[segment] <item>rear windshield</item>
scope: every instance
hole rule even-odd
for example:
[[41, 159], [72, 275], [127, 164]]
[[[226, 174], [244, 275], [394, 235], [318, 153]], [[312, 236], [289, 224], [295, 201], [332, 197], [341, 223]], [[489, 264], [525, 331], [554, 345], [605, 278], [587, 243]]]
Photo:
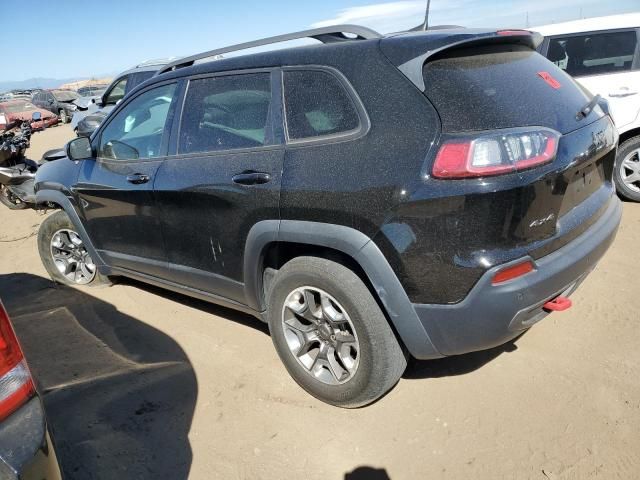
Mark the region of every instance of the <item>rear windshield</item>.
[[[565, 134], [587, 123], [576, 120], [576, 115], [591, 99], [573, 80], [556, 66], [537, 53], [525, 47], [511, 46], [495, 46], [485, 48], [466, 49], [447, 53], [446, 57], [429, 61], [424, 67], [423, 72], [426, 89], [425, 93], [439, 112], [444, 132], [472, 131], [537, 125], [549, 127]], [[543, 79], [544, 72], [549, 74], [561, 85], [556, 89]]]

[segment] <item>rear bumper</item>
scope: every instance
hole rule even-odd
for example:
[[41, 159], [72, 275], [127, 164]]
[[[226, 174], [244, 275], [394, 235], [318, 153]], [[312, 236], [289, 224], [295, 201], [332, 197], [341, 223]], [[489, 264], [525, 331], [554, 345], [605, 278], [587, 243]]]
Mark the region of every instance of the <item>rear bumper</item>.
[[0, 477], [4, 480], [61, 480], [61, 474], [51, 439], [48, 432], [42, 406], [38, 397], [36, 396], [0, 424]]
[[614, 240], [621, 219], [622, 205], [618, 197], [612, 197], [606, 212], [592, 226], [576, 239], [552, 253], [536, 260], [527, 256], [510, 263], [515, 264], [529, 257], [535, 263], [536, 270], [524, 276], [497, 286], [492, 285], [491, 281], [495, 273], [509, 264], [496, 266], [483, 275], [464, 300], [456, 304], [445, 305], [435, 304], [413, 304], [416, 312], [436, 349], [444, 355], [454, 355], [491, 348], [512, 340], [548, 314], [541, 307], [547, 301], [561, 294], [569, 295], [593, 269]]

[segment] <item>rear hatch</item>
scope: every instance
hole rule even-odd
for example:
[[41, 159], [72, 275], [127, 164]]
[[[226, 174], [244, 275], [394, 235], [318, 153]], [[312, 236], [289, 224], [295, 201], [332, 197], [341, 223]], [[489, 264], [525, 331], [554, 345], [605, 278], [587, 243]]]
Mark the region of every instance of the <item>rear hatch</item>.
[[[615, 151], [616, 135], [611, 121], [597, 105], [585, 116], [581, 112], [593, 98], [579, 87], [572, 78], [533, 50], [524, 46], [506, 44], [457, 49], [443, 52], [431, 58], [423, 67], [425, 94], [435, 107], [441, 117], [443, 137], [470, 132], [503, 131], [517, 127], [545, 127], [560, 133], [556, 158], [549, 164], [518, 172], [522, 186], [510, 220], [511, 236], [516, 245], [528, 243], [535, 253], [547, 253], [574, 238], [595, 219], [610, 196], [610, 188], [603, 191], [599, 201], [593, 200], [590, 205], [575, 213], [581, 221], [562, 221], [565, 216], [609, 183], [610, 187]], [[563, 236], [539, 251], [533, 242]]]
[[[513, 255], [527, 253], [537, 257], [560, 247], [584, 231], [604, 210], [612, 194], [611, 180], [617, 135], [610, 119], [597, 104], [590, 104], [593, 97], [561, 70], [534, 50], [541, 38], [526, 31], [486, 32], [460, 30], [405, 38], [403, 43], [397, 36], [383, 41], [382, 50], [431, 102], [440, 116], [442, 131], [440, 145], [458, 138], [479, 138], [487, 134], [499, 140], [503, 133], [541, 130], [555, 135], [557, 150], [554, 157], [546, 162], [492, 176], [480, 176], [455, 179], [429, 179], [429, 189], [459, 194], [466, 203], [465, 210], [470, 223], [486, 217], [486, 228], [471, 243], [473, 248], [514, 249]], [[435, 151], [426, 166], [427, 174], [434, 174]], [[588, 104], [592, 108], [587, 114], [581, 113]], [[414, 75], [419, 67], [421, 78]]]

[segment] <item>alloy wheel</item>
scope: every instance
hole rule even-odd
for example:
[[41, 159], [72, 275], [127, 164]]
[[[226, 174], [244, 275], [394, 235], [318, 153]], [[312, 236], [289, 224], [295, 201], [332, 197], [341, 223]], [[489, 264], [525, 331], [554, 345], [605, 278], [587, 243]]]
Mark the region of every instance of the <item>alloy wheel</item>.
[[332, 385], [342, 384], [352, 379], [358, 368], [360, 348], [356, 332], [348, 313], [336, 299], [327, 293], [315, 287], [305, 286], [293, 290], [286, 298], [282, 312], [282, 323], [285, 339], [291, 353], [308, 374], [325, 384]]
[[68, 229], [62, 229], [55, 232], [51, 239], [50, 246], [51, 254], [55, 265], [59, 272], [68, 280], [73, 283], [82, 285], [90, 283], [94, 279], [97, 269], [85, 247], [81, 238], [75, 231]]
[[625, 156], [620, 165], [620, 177], [626, 186], [632, 191], [640, 193], [640, 148], [634, 150]]

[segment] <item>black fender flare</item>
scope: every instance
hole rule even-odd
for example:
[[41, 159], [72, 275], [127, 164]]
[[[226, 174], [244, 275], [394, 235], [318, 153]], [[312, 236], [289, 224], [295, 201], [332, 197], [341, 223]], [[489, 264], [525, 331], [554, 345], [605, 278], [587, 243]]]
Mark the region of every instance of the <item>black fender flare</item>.
[[108, 267], [96, 250], [87, 232], [82, 223], [72, 200], [60, 189], [44, 189], [40, 188], [36, 194], [36, 204], [42, 204], [48, 202], [54, 203], [60, 206], [68, 216], [84, 243], [92, 259], [102, 274], [108, 274]]
[[245, 245], [244, 268], [245, 293], [247, 305], [257, 311], [264, 311], [265, 307], [262, 297], [262, 269], [264, 254], [269, 243], [276, 242], [291, 242], [330, 248], [344, 253], [358, 263], [367, 276], [394, 327], [409, 351], [415, 357], [421, 359], [440, 358], [444, 356], [436, 349], [405, 291], [395, 273], [378, 247], [369, 237], [357, 230], [346, 226], [314, 222], [291, 220], [268, 220], [259, 222], [250, 229]]

